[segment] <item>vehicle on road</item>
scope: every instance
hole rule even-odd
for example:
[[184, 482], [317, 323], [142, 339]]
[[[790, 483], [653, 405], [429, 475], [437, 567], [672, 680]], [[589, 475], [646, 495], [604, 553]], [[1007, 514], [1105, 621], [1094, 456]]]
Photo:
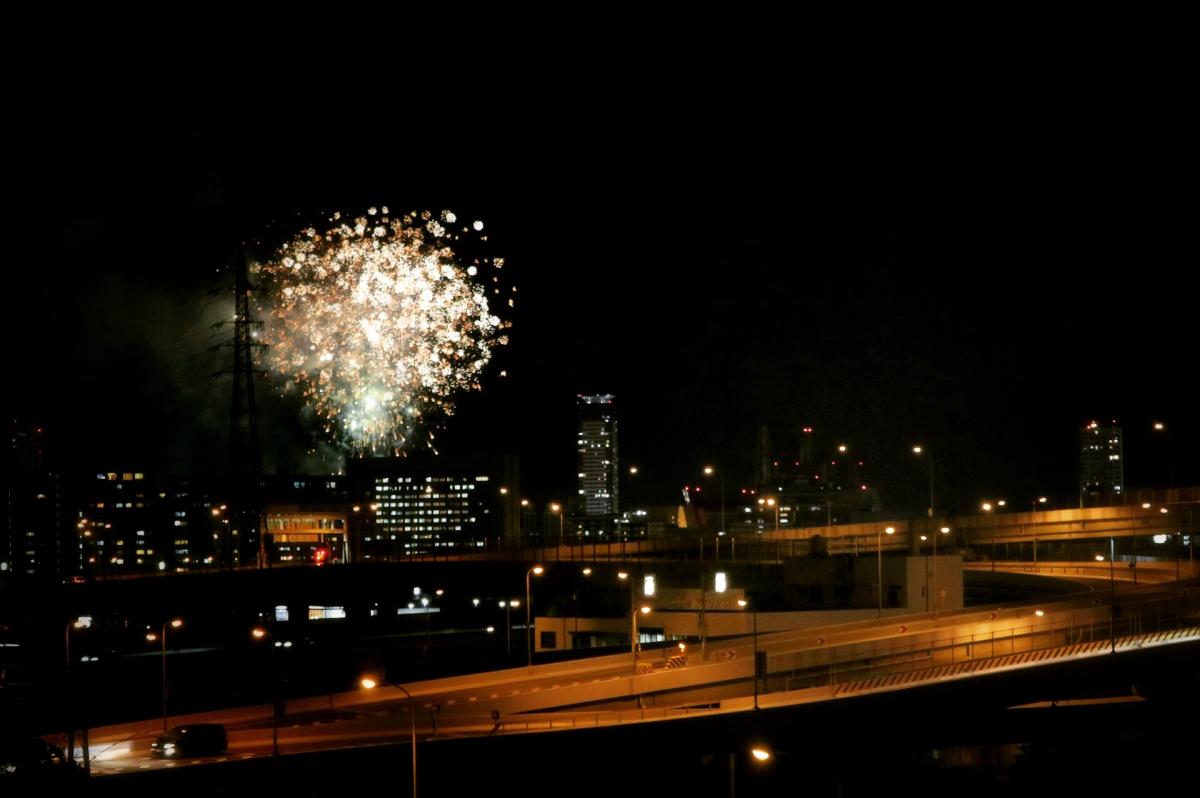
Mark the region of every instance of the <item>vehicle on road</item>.
[[163, 758], [174, 758], [207, 756], [219, 754], [226, 750], [227, 740], [225, 728], [220, 724], [189, 724], [175, 727], [160, 735], [151, 745], [151, 756]]

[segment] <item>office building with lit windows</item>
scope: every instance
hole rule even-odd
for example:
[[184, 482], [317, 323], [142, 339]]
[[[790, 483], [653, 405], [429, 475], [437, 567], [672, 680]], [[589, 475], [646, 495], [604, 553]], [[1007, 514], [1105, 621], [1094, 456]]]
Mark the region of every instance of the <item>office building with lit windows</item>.
[[618, 428], [614, 396], [609, 394], [597, 395], [579, 395], [577, 403], [578, 417], [577, 449], [578, 455], [578, 498], [577, 505], [579, 514], [586, 519], [601, 517], [614, 518], [619, 511], [619, 473]]
[[1080, 430], [1080, 498], [1081, 506], [1090, 501], [1098, 504], [1123, 493], [1123, 473], [1124, 459], [1121, 429], [1114, 419], [1111, 425], [1101, 425], [1094, 420]]
[[233, 545], [224, 507], [204, 482], [188, 479], [154, 479], [139, 470], [97, 472], [78, 488], [78, 510], [74, 523], [78, 549], [78, 572], [99, 577], [152, 572], [179, 572], [219, 568], [221, 550]]
[[365, 492], [365, 499], [351, 508], [352, 520], [360, 538], [356, 560], [395, 560], [424, 555], [465, 555], [493, 550], [520, 537], [520, 493], [515, 457], [483, 462], [464, 462], [435, 457], [431, 458], [385, 458], [353, 462], [351, 474]]

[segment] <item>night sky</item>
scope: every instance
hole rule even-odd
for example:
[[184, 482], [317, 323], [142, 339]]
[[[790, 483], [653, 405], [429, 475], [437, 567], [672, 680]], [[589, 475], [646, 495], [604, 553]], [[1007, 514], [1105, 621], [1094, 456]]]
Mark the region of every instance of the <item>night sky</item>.
[[[239, 240], [263, 257], [293, 230], [334, 210], [446, 208], [487, 222], [494, 254], [505, 256], [519, 292], [510, 345], [442, 433], [442, 450], [520, 451], [526, 493], [538, 499], [563, 498], [573, 487], [574, 394], [611, 391], [619, 396], [622, 460], [642, 468], [638, 496], [671, 500], [707, 461], [722, 463], [732, 484], [749, 478], [758, 427], [766, 424], [784, 456], [799, 426], [814, 426], [821, 441], [850, 443], [889, 507], [923, 508], [928, 477], [909, 449], [918, 441], [934, 452], [943, 499], [966, 509], [984, 497], [1006, 497], [1016, 507], [1043, 493], [1069, 504], [1076, 489], [1078, 426], [1117, 417], [1127, 430], [1127, 483], [1200, 483], [1195, 396], [1197, 275], [1191, 206], [1176, 203], [1160, 156], [1104, 141], [1021, 139], [903, 148], [861, 139], [821, 145], [764, 118], [740, 126], [661, 114], [600, 121], [581, 112], [568, 118], [541, 117], [498, 137], [468, 130], [443, 139], [436, 131], [315, 129], [308, 123], [211, 127], [90, 121], [26, 131], [7, 187], [15, 224], [9, 239], [9, 396], [15, 410], [45, 423], [64, 470], [214, 471], [223, 466], [230, 383], [209, 376], [227, 365], [207, 350], [225, 335], [210, 327], [231, 305], [213, 291]], [[268, 468], [302, 470], [320, 467], [295, 402], [260, 385], [260, 419]], [[1167, 441], [1151, 440], [1150, 424], [1167, 422]]]

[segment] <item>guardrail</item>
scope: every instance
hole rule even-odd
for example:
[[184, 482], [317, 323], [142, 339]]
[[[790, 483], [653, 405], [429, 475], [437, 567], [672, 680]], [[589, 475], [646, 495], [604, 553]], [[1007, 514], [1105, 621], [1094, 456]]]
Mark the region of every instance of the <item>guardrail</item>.
[[1024, 623], [986, 632], [936, 639], [914, 636], [906, 642], [877, 649], [870, 658], [768, 676], [762, 692], [774, 692], [771, 685], [782, 683], [782, 692], [825, 686], [845, 691], [845, 686], [935, 668], [955, 668], [966, 664], [977, 670], [982, 666], [1001, 667], [1000, 659], [1061, 649], [1064, 657], [1078, 652], [1075, 647], [1104, 644], [1115, 650], [1126, 640], [1147, 635], [1160, 635], [1200, 629], [1200, 609], [1195, 598], [1189, 598], [1182, 612], [1164, 613], [1161, 606], [1116, 607], [1117, 614], [1106, 620], [1088, 612], [1085, 620], [1076, 621], [1074, 614], [1066, 622]]

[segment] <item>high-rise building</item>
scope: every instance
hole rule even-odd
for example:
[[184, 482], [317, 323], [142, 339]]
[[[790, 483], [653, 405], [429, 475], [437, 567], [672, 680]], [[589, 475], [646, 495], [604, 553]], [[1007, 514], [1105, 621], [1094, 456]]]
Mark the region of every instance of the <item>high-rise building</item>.
[[1123, 469], [1124, 461], [1121, 429], [1113, 419], [1112, 425], [1103, 426], [1094, 420], [1080, 430], [1080, 506], [1090, 499], [1099, 502], [1105, 497], [1120, 496], [1123, 490]]
[[615, 517], [619, 511], [619, 476], [618, 427], [613, 395], [578, 395], [578, 431], [577, 440], [578, 462], [578, 508], [583, 517]]
[[43, 429], [36, 424], [20, 419], [11, 419], [10, 446], [7, 459], [7, 510], [5, 527], [0, 533], [0, 577], [39, 579], [55, 579], [61, 575], [64, 564], [62, 533], [60, 479], [47, 468], [43, 444]]

